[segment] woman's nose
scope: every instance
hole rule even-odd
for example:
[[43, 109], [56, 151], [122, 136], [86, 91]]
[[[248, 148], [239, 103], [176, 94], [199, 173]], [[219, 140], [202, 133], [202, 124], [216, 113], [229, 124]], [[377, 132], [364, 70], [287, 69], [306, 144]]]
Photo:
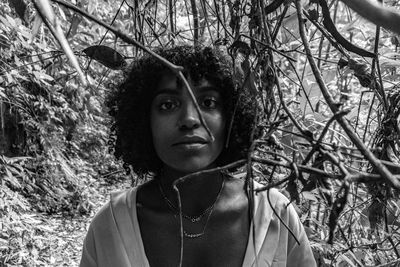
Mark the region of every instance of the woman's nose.
[[181, 112], [178, 124], [179, 128], [183, 130], [187, 129], [191, 129], [198, 128], [200, 125], [200, 120], [199, 115], [195, 107], [194, 103], [190, 100], [182, 106]]

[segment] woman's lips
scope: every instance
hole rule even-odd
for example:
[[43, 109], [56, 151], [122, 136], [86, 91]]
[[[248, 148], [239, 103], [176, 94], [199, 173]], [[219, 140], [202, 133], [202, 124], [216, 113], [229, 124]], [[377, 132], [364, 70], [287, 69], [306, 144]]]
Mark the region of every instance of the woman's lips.
[[194, 143], [179, 143], [174, 145], [175, 147], [180, 148], [186, 150], [196, 150], [200, 149], [206, 145], [206, 143], [192, 142]]
[[173, 142], [173, 146], [188, 145], [204, 144], [208, 143], [207, 139], [197, 136], [184, 136], [180, 138], [174, 143]]
[[187, 150], [194, 150], [199, 149], [203, 147], [208, 143], [207, 140], [201, 137], [195, 136], [191, 137], [183, 137], [179, 140], [173, 144], [173, 146]]

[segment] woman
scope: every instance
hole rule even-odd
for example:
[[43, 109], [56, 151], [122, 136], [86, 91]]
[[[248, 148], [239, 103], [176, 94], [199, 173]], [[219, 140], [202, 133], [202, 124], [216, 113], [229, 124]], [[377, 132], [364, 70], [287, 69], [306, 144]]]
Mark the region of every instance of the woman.
[[[138, 175], [151, 174], [153, 179], [136, 188], [123, 192], [112, 194], [110, 202], [101, 209], [92, 221], [84, 245], [80, 267], [97, 266], [153, 266], [206, 266], [315, 266], [315, 262], [304, 230], [295, 211], [286, 198], [274, 189], [254, 195], [254, 220], [249, 219], [249, 200], [244, 181], [233, 177], [224, 171], [209, 171], [245, 157], [249, 146], [255, 102], [247, 95], [245, 90], [235, 90], [232, 74], [232, 64], [219, 52], [210, 48], [195, 48], [185, 46], [156, 51], [162, 56], [173, 63], [185, 67], [184, 73], [198, 102], [201, 114], [212, 135], [208, 133], [185, 86], [173, 73], [151, 56], [146, 56], [134, 62], [127, 78], [113, 98], [114, 108], [111, 113], [115, 120], [114, 129], [116, 137], [115, 154], [124, 160]], [[193, 176], [178, 184], [181, 207], [181, 217], [178, 198], [172, 184], [181, 177], [200, 171], [200, 175]], [[235, 109], [235, 118], [228, 138], [228, 130]], [[255, 182], [255, 187], [261, 186]]]

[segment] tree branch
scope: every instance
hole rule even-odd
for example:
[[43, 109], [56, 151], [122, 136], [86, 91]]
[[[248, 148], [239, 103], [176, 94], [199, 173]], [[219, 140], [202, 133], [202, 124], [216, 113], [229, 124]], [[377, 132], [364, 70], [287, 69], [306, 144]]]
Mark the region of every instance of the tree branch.
[[194, 34], [194, 45], [197, 46], [199, 42], [199, 29], [198, 31], [199, 25], [199, 19], [197, 7], [196, 2], [195, 0], [191, 0], [191, 4], [193, 20], [193, 24], [194, 30], [193, 28]]

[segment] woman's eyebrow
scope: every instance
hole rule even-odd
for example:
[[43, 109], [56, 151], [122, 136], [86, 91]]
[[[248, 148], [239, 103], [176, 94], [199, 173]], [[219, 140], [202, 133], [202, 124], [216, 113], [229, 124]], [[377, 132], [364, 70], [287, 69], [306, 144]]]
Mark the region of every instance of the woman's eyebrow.
[[[156, 96], [161, 94], [174, 95], [180, 95], [182, 92], [182, 90], [187, 90], [181, 87], [177, 88], [170, 88], [166, 87], [168, 88], [163, 88], [156, 90], [155, 94], [153, 95]], [[197, 94], [198, 93], [204, 93], [212, 91], [218, 92], [219, 94], [220, 90], [219, 91], [217, 87], [210, 85], [206, 85], [204, 86], [196, 87]], [[192, 90], [194, 89], [193, 87]]]
[[178, 95], [180, 94], [180, 91], [176, 89], [170, 88], [164, 88], [156, 90], [155, 95], [156, 96], [161, 94]]
[[205, 92], [214, 91], [218, 92], [222, 91], [218, 88], [214, 86], [210, 85], [204, 85], [206, 86], [201, 86], [196, 89], [201, 92]]

